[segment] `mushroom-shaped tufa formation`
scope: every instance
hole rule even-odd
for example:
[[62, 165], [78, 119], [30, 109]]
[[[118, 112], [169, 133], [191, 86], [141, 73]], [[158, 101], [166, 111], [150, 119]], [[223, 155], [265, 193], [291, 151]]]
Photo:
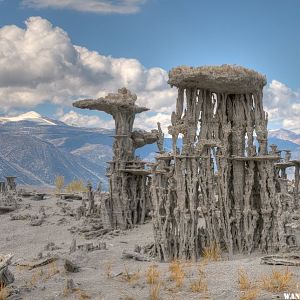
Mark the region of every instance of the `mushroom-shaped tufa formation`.
[[109, 178], [110, 190], [109, 201], [105, 202], [104, 209], [107, 213], [106, 219], [109, 220], [108, 226], [112, 228], [120, 228], [125, 229], [144, 222], [147, 211], [150, 206], [149, 186], [150, 182], [148, 179], [149, 171], [144, 169], [145, 163], [140, 161], [135, 155], [135, 150], [147, 144], [155, 143], [158, 139], [159, 133], [156, 129], [150, 132], [140, 131], [133, 131], [133, 126], [136, 114], [149, 110], [147, 108], [138, 106], [135, 103], [137, 99], [136, 95], [125, 88], [120, 88], [117, 93], [109, 93], [106, 97], [95, 99], [89, 99], [78, 101], [72, 104], [77, 108], [103, 111], [113, 116], [115, 123], [115, 131], [113, 149], [113, 160], [109, 162], [110, 166], [107, 171], [107, 175]]
[[120, 88], [117, 93], [110, 93], [106, 96], [101, 98], [95, 99], [90, 99], [80, 100], [73, 103], [73, 106], [78, 108], [103, 111], [109, 114], [114, 115], [120, 110], [124, 111], [128, 111], [134, 113], [140, 113], [149, 110], [148, 108], [135, 105], [137, 98], [136, 94], [133, 93], [129, 90], [125, 88]]
[[196, 67], [180, 66], [172, 69], [169, 73], [169, 79], [168, 83], [172, 86], [181, 87], [181, 86], [203, 88], [208, 89], [214, 92], [222, 92], [238, 94], [243, 93], [252, 93], [256, 91], [260, 91], [266, 83], [266, 77], [263, 75], [253, 70], [248, 69], [241, 66], [224, 64], [220, 66], [206, 66]]

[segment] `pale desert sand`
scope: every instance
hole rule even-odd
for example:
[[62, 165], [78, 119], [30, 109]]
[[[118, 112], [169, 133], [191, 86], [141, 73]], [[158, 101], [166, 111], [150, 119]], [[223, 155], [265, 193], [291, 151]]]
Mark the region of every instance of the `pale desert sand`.
[[[0, 215], [0, 254], [14, 253], [13, 263], [9, 268], [15, 276], [15, 281], [11, 287], [20, 293], [10, 299], [20, 299], [36, 300], [45, 299], [96, 299], [110, 300], [149, 299], [150, 289], [146, 279], [146, 273], [150, 265], [156, 264], [161, 275], [160, 282], [160, 299], [225, 299], [239, 299], [243, 295], [238, 286], [238, 270], [242, 268], [246, 271], [253, 283], [265, 274], [269, 274], [274, 270], [285, 270], [285, 267], [279, 266], [260, 265], [261, 254], [253, 254], [249, 256], [235, 256], [229, 260], [226, 256], [220, 261], [207, 263], [203, 266], [209, 291], [202, 293], [193, 293], [190, 288], [190, 284], [198, 275], [198, 266], [204, 262], [193, 263], [189, 262], [184, 264], [185, 277], [183, 287], [174, 290], [175, 283], [170, 280], [169, 264], [155, 261], [143, 262], [122, 259], [122, 249], [133, 250], [136, 244], [142, 246], [153, 242], [152, 226], [151, 221], [126, 232], [121, 232], [115, 235], [108, 235], [98, 239], [86, 240], [77, 233], [73, 234], [68, 230], [73, 226], [81, 226], [83, 220], [76, 221], [74, 216], [68, 216], [68, 210], [65, 214], [57, 204], [57, 198], [49, 195], [46, 200], [36, 201], [25, 198], [20, 203], [20, 208], [12, 213], [12, 215], [40, 214], [39, 211], [43, 206], [46, 216], [44, 223], [39, 226], [30, 226], [30, 220], [11, 220], [10, 214]], [[106, 242], [107, 250], [96, 250], [91, 252], [77, 251], [69, 255], [70, 244], [75, 237], [78, 245], [92, 242], [96, 244], [102, 241]], [[60, 258], [54, 263], [31, 270], [17, 266], [25, 262], [33, 262], [41, 251], [43, 257], [56, 255]], [[67, 273], [64, 269], [64, 258], [68, 258], [80, 267], [79, 272], [75, 273]], [[284, 299], [283, 292], [273, 294], [262, 290], [255, 299]], [[78, 290], [64, 295], [64, 288], [66, 280], [71, 278]], [[127, 282], [122, 279], [122, 275], [116, 276], [126, 270], [131, 274], [137, 273], [136, 279], [131, 282]], [[300, 284], [300, 267], [288, 267], [293, 274], [293, 281]], [[59, 249], [53, 250], [45, 250], [45, 246], [50, 243], [54, 243]], [[81, 205], [79, 200], [65, 203], [72, 208]], [[296, 290], [290, 290], [289, 292], [296, 292]]]

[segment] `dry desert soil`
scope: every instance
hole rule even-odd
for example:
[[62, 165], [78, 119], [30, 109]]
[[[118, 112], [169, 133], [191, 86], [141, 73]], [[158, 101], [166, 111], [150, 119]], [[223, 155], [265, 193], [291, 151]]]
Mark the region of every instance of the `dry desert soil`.
[[[151, 219], [145, 224], [124, 232], [117, 231], [92, 239], [86, 240], [79, 229], [89, 228], [89, 222], [83, 219], [77, 221], [72, 211], [81, 204], [79, 200], [68, 201], [60, 200], [54, 195], [49, 194], [45, 200], [37, 201], [27, 198], [20, 199], [18, 209], [13, 212], [0, 215], [0, 254], [5, 255], [10, 253], [14, 255], [9, 270], [14, 274], [15, 280], [10, 286], [11, 295], [8, 299], [46, 300], [63, 299], [96, 299], [100, 300], [159, 299], [218, 299], [223, 300], [246, 299], [284, 299], [284, 292], [296, 293], [300, 285], [300, 267], [269, 266], [261, 264], [262, 254], [253, 254], [249, 256], [235, 256], [229, 259], [225, 253], [219, 261], [213, 261], [201, 259], [197, 262], [163, 263], [151, 258], [149, 262], [122, 258], [123, 250], [133, 251], [137, 245], [142, 247], [153, 242], [153, 237]], [[271, 275], [275, 271], [288, 276], [288, 287], [284, 287], [282, 291], [276, 291], [270, 292], [262, 287], [262, 277]], [[243, 291], [238, 283], [239, 273], [242, 269], [250, 281], [250, 286]], [[77, 247], [90, 243], [97, 245], [102, 244], [102, 249], [91, 251], [81, 250]], [[78, 267], [77, 272], [68, 272], [64, 266], [67, 259]], [[34, 216], [45, 216], [40, 225], [32, 226], [31, 221]], [[73, 239], [76, 239], [77, 251], [70, 253], [70, 249]], [[149, 283], [149, 270], [155, 265], [152, 278], [153, 284]], [[74, 287], [70, 289], [66, 289], [66, 283], [73, 279]], [[39, 267], [38, 263], [46, 263]]]

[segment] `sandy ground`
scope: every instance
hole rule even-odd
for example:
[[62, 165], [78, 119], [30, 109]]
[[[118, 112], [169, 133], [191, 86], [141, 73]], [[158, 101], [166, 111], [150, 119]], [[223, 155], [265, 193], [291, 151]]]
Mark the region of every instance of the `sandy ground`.
[[[225, 257], [220, 261], [214, 262], [182, 263], [185, 274], [182, 287], [176, 288], [174, 283], [170, 278], [169, 264], [155, 261], [143, 262], [122, 259], [122, 249], [133, 250], [136, 245], [145, 245], [153, 241], [152, 226], [151, 222], [120, 234], [87, 241], [76, 233], [72, 234], [69, 230], [72, 226], [80, 226], [83, 221], [76, 221], [74, 217], [63, 213], [57, 204], [57, 198], [49, 196], [46, 200], [38, 201], [23, 199], [18, 210], [12, 213], [12, 215], [38, 214], [42, 206], [46, 214], [45, 222], [39, 226], [31, 226], [29, 220], [11, 220], [10, 214], [0, 215], [0, 254], [14, 253], [13, 264], [10, 268], [15, 277], [15, 281], [11, 287], [20, 293], [10, 299], [26, 299], [30, 300], [51, 299], [96, 299], [111, 300], [150, 299], [150, 286], [147, 282], [146, 273], [150, 266], [155, 264], [160, 273], [159, 290], [160, 299], [226, 299], [242, 299], [244, 293], [240, 291], [238, 284], [238, 272], [241, 268], [245, 270], [252, 282], [256, 282], [265, 274], [271, 274], [272, 270], [285, 270], [285, 267], [277, 266], [260, 265], [260, 255], [242, 256], [236, 256], [230, 260]], [[69, 255], [70, 244], [75, 237], [78, 245], [91, 242], [95, 244], [105, 240], [108, 250], [96, 250], [91, 252], [77, 251]], [[56, 255], [60, 258], [57, 262], [30, 270], [19, 266], [19, 264], [37, 259], [38, 255], [45, 257]], [[197, 279], [199, 264], [203, 265], [204, 279], [208, 287], [208, 292], [198, 293], [192, 292], [190, 286], [193, 280]], [[256, 298], [243, 298], [247, 299], [284, 299], [283, 292], [277, 293], [270, 293], [260, 289]], [[79, 266], [79, 273], [67, 273], [64, 268], [64, 258], [68, 258]], [[65, 281], [72, 278], [77, 289], [71, 293], [64, 292]], [[293, 274], [293, 280], [300, 285], [300, 267], [288, 267]], [[54, 243], [59, 249], [44, 249], [48, 243]], [[81, 201], [65, 202], [71, 207], [77, 207]], [[133, 275], [131, 280], [126, 280], [126, 276], [118, 275], [123, 272]], [[296, 292], [295, 288], [286, 292]]]

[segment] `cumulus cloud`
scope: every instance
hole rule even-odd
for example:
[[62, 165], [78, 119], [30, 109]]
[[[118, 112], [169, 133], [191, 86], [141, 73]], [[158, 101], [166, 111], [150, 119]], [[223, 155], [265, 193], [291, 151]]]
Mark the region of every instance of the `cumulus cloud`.
[[170, 115], [165, 113], [157, 113], [153, 115], [154, 114], [149, 113], [145, 113], [137, 116], [135, 120], [134, 127], [137, 128], [141, 128], [149, 131], [153, 129], [157, 129], [157, 122], [161, 122], [161, 127], [166, 136], [170, 136], [168, 134], [168, 127], [170, 124]]
[[54, 27], [50, 22], [40, 17], [32, 17], [27, 20], [25, 29], [12, 25], [0, 28], [0, 102], [2, 109], [7, 112], [12, 109], [31, 108], [37, 105], [47, 102], [70, 108], [72, 102], [79, 99], [102, 96], [109, 92], [115, 91], [119, 88], [124, 86], [135, 92], [138, 96], [137, 104], [145, 106], [158, 113], [170, 113], [174, 107], [174, 100], [176, 96], [176, 90], [169, 87], [167, 83], [167, 72], [160, 68], [145, 68], [137, 59], [117, 58], [102, 55], [95, 51], [91, 51], [84, 47], [73, 45], [67, 33], [58, 27]]
[[[150, 108], [153, 113], [147, 113], [137, 116], [136, 126], [145, 129], [155, 128], [157, 120], [161, 122], [165, 132], [167, 127], [170, 123], [170, 114], [175, 109], [176, 89], [171, 89], [167, 83], [168, 76], [166, 71], [160, 68], [145, 68], [137, 59], [119, 58], [105, 56], [81, 46], [73, 45], [67, 33], [59, 27], [55, 27], [48, 21], [40, 17], [32, 17], [27, 20], [25, 29], [12, 25], [0, 28], [0, 104], [3, 112], [20, 111], [26, 107], [26, 111], [46, 102], [56, 104], [63, 109], [59, 117], [64, 122], [80, 125], [113, 128], [113, 123], [108, 124], [98, 116], [88, 116], [70, 108], [72, 102], [79, 99], [100, 97], [121, 87], [126, 87], [137, 94], [138, 98], [137, 104]], [[300, 93], [293, 90], [283, 83], [273, 80], [265, 89], [264, 101], [266, 109], [269, 113], [269, 119], [284, 127], [295, 130], [300, 128], [299, 114], [300, 110]]]
[[108, 129], [113, 129], [114, 127], [114, 121], [112, 120], [104, 120], [98, 116], [92, 115], [94, 116], [83, 115], [72, 110], [67, 113], [60, 116], [59, 120], [65, 123], [73, 126], [88, 127], [96, 127]]
[[276, 80], [272, 80], [272, 82], [265, 88], [264, 93], [264, 99], [265, 109], [269, 115], [269, 120], [277, 123], [281, 125], [282, 127], [296, 131], [300, 131], [300, 121], [299, 117], [300, 113], [300, 92], [294, 91], [285, 84], [280, 82]]
[[69, 9], [78, 11], [87, 12], [107, 14], [113, 14], [111, 13], [120, 14], [130, 14], [135, 13], [139, 11], [141, 6], [147, 0], [23, 0], [22, 3], [26, 6], [36, 8], [46, 8], [65, 9]]

